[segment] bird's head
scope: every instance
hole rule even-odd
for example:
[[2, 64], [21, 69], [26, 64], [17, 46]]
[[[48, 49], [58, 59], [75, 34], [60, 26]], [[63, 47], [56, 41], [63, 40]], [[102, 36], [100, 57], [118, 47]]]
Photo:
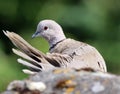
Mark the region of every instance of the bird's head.
[[37, 28], [36, 32], [32, 35], [32, 38], [40, 36], [46, 39], [50, 44], [51, 45], [56, 43], [57, 42], [62, 41], [60, 40], [65, 39], [65, 36], [61, 27], [59, 24], [52, 20], [42, 20], [44, 21], [40, 21], [37, 27]]

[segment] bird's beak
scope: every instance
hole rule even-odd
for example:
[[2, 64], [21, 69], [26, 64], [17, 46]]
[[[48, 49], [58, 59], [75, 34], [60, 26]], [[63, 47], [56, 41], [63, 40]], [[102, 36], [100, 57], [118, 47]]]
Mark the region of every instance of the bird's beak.
[[32, 36], [32, 38], [35, 38], [36, 36], [35, 32]]
[[32, 36], [32, 38], [34, 38], [38, 36], [39, 34], [39, 32], [37, 30]]

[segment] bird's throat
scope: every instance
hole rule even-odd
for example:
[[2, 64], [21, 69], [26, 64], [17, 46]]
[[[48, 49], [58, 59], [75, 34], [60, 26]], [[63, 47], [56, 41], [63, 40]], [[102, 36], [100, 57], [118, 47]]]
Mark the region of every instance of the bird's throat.
[[62, 37], [57, 38], [59, 37], [55, 38], [54, 38], [48, 41], [49, 43], [50, 49], [55, 47], [57, 44], [66, 39], [66, 37], [64, 36]]

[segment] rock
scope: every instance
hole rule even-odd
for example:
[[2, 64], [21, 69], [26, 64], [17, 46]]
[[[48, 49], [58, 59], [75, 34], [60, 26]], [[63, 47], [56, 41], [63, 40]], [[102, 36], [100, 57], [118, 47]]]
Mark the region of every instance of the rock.
[[[31, 75], [28, 79], [21, 81], [14, 81], [9, 84], [7, 90], [1, 94], [120, 94], [120, 76], [113, 75], [113, 74], [97, 72], [88, 71], [82, 70], [64, 69], [57, 69], [55, 70], [48, 71], [36, 73], [35, 75]], [[31, 87], [32, 86], [34, 87]]]

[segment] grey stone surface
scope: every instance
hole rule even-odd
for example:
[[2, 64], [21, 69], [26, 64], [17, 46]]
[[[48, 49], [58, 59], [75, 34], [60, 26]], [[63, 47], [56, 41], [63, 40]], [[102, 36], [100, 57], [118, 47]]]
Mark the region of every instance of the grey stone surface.
[[[55, 69], [57, 70], [53, 70], [44, 72], [40, 72], [34, 75], [31, 75], [28, 79], [21, 81], [14, 81], [9, 84], [7, 89], [8, 90], [1, 94], [120, 94], [120, 76], [113, 75], [113, 74], [97, 72], [87, 71], [82, 70], [78, 71], [71, 69]], [[28, 83], [30, 88], [27, 87]], [[38, 83], [42, 83], [43, 84], [38, 84]], [[31, 87], [34, 86], [34, 88]], [[35, 84], [30, 84], [33, 83]], [[15, 93], [10, 93], [13, 92]]]

